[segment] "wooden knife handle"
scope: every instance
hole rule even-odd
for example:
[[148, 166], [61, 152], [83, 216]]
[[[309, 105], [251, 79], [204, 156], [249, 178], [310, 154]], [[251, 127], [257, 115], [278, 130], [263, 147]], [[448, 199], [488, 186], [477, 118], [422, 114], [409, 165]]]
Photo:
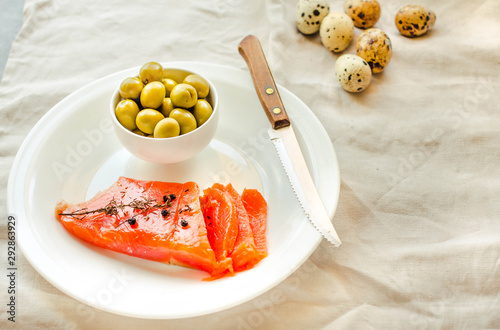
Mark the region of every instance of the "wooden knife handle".
[[271, 123], [273, 128], [277, 129], [289, 126], [290, 122], [289, 118], [285, 110], [269, 67], [258, 38], [252, 35], [247, 35], [240, 43], [238, 47], [239, 52], [246, 62], [249, 68], [250, 73], [252, 77], [257, 94], [268, 118]]

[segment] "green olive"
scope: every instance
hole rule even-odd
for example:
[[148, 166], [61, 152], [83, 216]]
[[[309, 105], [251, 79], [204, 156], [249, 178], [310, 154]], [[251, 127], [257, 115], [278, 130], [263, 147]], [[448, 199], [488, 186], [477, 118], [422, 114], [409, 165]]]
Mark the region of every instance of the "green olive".
[[119, 93], [122, 98], [127, 99], [138, 99], [144, 86], [142, 82], [139, 78], [135, 77], [129, 77], [122, 81], [122, 82], [120, 86]]
[[209, 85], [205, 79], [198, 75], [192, 74], [193, 75], [189, 75], [184, 79], [183, 83], [189, 84], [193, 86], [196, 90], [198, 95], [198, 98], [204, 98], [208, 96], [209, 92]]
[[126, 99], [121, 101], [116, 105], [115, 109], [115, 113], [118, 120], [122, 126], [131, 131], [137, 128], [135, 121], [137, 116], [139, 112], [139, 107], [134, 101], [129, 99]]
[[175, 80], [169, 78], [165, 78], [161, 80], [166, 89], [166, 97], [169, 97], [172, 89], [173, 89], [174, 86], [178, 84]]
[[140, 111], [137, 115], [136, 120], [136, 124], [139, 129], [143, 132], [147, 134], [152, 134], [157, 123], [165, 117], [158, 111], [153, 109], [145, 109]]
[[153, 109], [159, 108], [162, 104], [166, 94], [165, 87], [161, 82], [155, 81], [146, 85], [143, 89], [140, 96], [140, 102], [144, 108], [155, 108]]
[[168, 117], [170, 113], [174, 108], [174, 107], [170, 98], [166, 97], [167, 98], [164, 98], [162, 105], [160, 109], [161, 113], [166, 117]]
[[197, 126], [200, 126], [208, 120], [212, 114], [213, 110], [212, 107], [209, 102], [204, 99], [200, 99], [202, 100], [198, 100], [196, 104], [192, 110], [192, 112], [197, 122]]
[[144, 84], [147, 84], [154, 81], [161, 81], [163, 78], [163, 69], [162, 65], [156, 62], [148, 62], [142, 66], [139, 73], [140, 77], [140, 78]]
[[147, 136], [146, 134], [139, 129], [138, 128], [132, 131], [132, 132], [138, 135], [143, 136]]
[[171, 118], [165, 118], [161, 120], [160, 120], [155, 127], [154, 132], [154, 137], [157, 138], [165, 138], [178, 136], [180, 133], [180, 126], [179, 124], [175, 119]]
[[180, 135], [185, 134], [192, 131], [197, 128], [197, 125], [196, 120], [193, 114], [189, 111], [185, 109], [177, 108], [176, 108], [170, 112], [169, 117], [174, 119], [179, 123], [180, 127]]
[[174, 106], [177, 107], [185, 108], [185, 109], [193, 107], [196, 103], [198, 98], [196, 89], [192, 85], [182, 83], [175, 86], [171, 91], [170, 98]]

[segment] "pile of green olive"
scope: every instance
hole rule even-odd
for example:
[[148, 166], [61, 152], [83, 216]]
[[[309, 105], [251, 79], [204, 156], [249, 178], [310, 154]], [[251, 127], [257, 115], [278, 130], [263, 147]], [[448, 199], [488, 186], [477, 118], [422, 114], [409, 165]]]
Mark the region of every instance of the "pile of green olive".
[[161, 64], [154, 62], [148, 62], [141, 67], [138, 77], [129, 77], [123, 80], [120, 85], [119, 92], [121, 99], [115, 107], [115, 115], [122, 126], [138, 135], [157, 138], [165, 138], [178, 136], [192, 131], [207, 121], [213, 113], [212, 105], [206, 99], [210, 91], [209, 83], [201, 76], [194, 74], [187, 75], [183, 81], [176, 81], [164, 75], [164, 70]]

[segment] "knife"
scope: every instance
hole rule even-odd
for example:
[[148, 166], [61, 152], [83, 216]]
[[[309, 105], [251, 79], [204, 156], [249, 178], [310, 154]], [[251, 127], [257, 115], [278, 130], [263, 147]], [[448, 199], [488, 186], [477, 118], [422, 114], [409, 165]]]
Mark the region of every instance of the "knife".
[[332, 244], [339, 246], [341, 242], [334, 228], [330, 218], [322, 202], [309, 171], [288, 116], [286, 112], [258, 38], [252, 35], [248, 35], [240, 43], [238, 47], [239, 52], [246, 62], [253, 80], [256, 91], [265, 112], [272, 126], [269, 132], [271, 140], [275, 146], [291, 185], [306, 215], [319, 232]]

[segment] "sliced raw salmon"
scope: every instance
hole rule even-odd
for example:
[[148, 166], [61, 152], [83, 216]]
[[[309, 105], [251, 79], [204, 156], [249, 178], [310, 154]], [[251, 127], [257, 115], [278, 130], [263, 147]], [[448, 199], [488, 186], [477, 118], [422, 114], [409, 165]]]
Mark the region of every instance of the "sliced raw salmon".
[[225, 191], [217, 188], [217, 184], [202, 191], [204, 195], [200, 198], [205, 218], [205, 223], [207, 227], [208, 239], [215, 253], [215, 256], [219, 262], [227, 259], [231, 260], [230, 256], [233, 251], [235, 242], [238, 235], [238, 227], [237, 210], [231, 199], [231, 195]]
[[233, 250], [238, 232], [238, 224], [236, 216], [236, 209], [233, 204], [230, 195], [225, 191], [212, 187], [204, 190], [204, 195], [200, 199], [205, 219], [208, 239], [215, 254], [217, 261], [222, 262], [232, 262], [230, 256]]
[[238, 223], [238, 233], [236, 239], [234, 248], [230, 256], [233, 262], [233, 267], [234, 271], [241, 271], [249, 269], [255, 266], [265, 255], [257, 250], [255, 243], [251, 226], [248, 214], [243, 204], [241, 197], [231, 184], [224, 186], [220, 184], [214, 184], [213, 187], [227, 192], [231, 196], [232, 202], [236, 211], [236, 216]]
[[209, 241], [199, 200], [200, 190], [195, 182], [171, 183], [155, 181], [142, 181], [121, 177], [116, 183], [90, 200], [76, 205], [61, 201], [56, 207], [56, 217], [67, 230], [79, 238], [100, 247], [133, 256], [161, 262], [177, 264], [204, 270], [215, 278], [233, 269], [231, 262], [226, 260], [218, 261]]
[[252, 231], [256, 247], [258, 251], [262, 253], [264, 257], [267, 256], [267, 242], [266, 238], [267, 216], [267, 203], [263, 197], [258, 190], [252, 189], [245, 189], [242, 194], [242, 201], [245, 208], [249, 217], [249, 221]]

